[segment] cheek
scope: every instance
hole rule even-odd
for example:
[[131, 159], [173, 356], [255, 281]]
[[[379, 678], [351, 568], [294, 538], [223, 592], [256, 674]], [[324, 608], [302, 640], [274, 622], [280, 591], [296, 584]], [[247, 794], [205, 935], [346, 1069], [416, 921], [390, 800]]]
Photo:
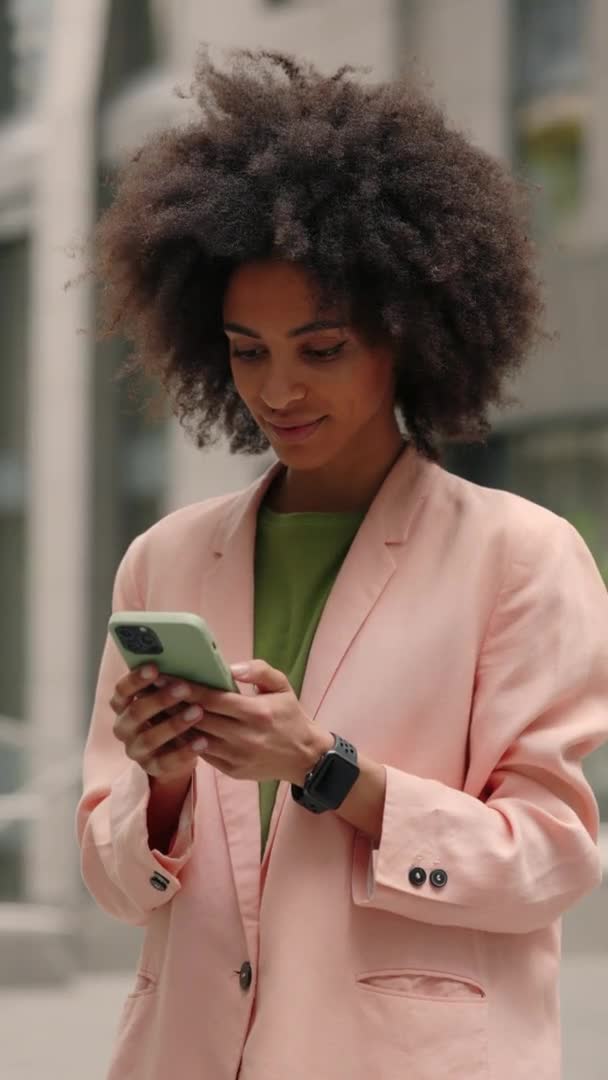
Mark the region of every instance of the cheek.
[[360, 417], [368, 417], [374, 414], [386, 404], [391, 406], [394, 399], [394, 376], [391, 362], [387, 360], [380, 360], [370, 361], [367, 357], [365, 362], [354, 368], [349, 379], [344, 388], [344, 402], [350, 414]]

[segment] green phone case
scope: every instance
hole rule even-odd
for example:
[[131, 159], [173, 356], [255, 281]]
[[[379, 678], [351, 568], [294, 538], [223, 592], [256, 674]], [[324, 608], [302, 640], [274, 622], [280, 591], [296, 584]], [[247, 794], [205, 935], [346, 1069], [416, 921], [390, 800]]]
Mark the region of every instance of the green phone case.
[[129, 668], [139, 667], [148, 662], [153, 662], [161, 673], [199, 683], [212, 688], [238, 692], [237, 686], [227, 665], [222, 657], [212, 634], [204, 619], [193, 613], [184, 612], [117, 611], [112, 614], [108, 623], [108, 630]]

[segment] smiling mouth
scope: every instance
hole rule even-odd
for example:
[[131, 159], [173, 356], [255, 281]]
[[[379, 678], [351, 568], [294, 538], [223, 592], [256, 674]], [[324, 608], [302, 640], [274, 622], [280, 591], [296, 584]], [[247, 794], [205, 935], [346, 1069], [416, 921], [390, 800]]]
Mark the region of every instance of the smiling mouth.
[[268, 425], [279, 439], [293, 441], [307, 438], [313, 434], [327, 417], [323, 416], [313, 421], [303, 424], [287, 426], [274, 424], [267, 420]]
[[320, 422], [322, 417], [314, 420], [292, 424], [276, 424], [270, 421], [267, 421], [271, 426], [279, 430], [291, 430], [309, 427]]

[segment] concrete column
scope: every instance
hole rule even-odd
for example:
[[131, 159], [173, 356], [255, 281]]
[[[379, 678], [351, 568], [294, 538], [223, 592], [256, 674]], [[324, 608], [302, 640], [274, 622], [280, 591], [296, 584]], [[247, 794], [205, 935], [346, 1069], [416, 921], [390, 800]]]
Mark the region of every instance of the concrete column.
[[95, 212], [95, 180], [96, 98], [105, 32], [106, 0], [55, 0], [39, 109], [41, 152], [34, 178], [34, 222], [30, 352], [28, 380], [28, 522], [26, 616], [26, 716], [31, 736], [30, 778], [53, 771], [73, 778], [60, 787], [29, 827], [25, 850], [26, 898], [31, 904], [73, 906], [81, 892], [73, 817], [81, 780], [77, 771], [87, 699], [86, 692], [87, 641], [90, 448], [89, 380], [93, 343], [91, 285], [82, 283], [65, 291], [64, 284], [78, 273], [81, 264], [67, 252], [90, 234]]
[[262, 456], [230, 455], [224, 443], [209, 450], [198, 450], [187, 437], [179, 424], [172, 419], [169, 430], [168, 467], [168, 481], [163, 512], [168, 513], [181, 506], [242, 488], [252, 481], [272, 459], [272, 453]]
[[432, 83], [431, 94], [445, 110], [450, 120], [476, 144], [498, 157], [507, 157], [509, 145], [509, 4], [504, 0], [413, 0], [408, 6], [409, 15], [404, 16], [401, 38], [401, 69], [413, 71]]

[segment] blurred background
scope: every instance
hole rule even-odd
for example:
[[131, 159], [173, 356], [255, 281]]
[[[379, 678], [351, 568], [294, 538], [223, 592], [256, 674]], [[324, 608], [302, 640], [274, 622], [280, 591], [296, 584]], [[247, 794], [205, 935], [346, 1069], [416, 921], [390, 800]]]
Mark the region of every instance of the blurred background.
[[[548, 298], [547, 328], [558, 332], [510, 387], [522, 404], [498, 415], [488, 445], [450, 448], [446, 467], [478, 483], [511, 490], [566, 516], [583, 535], [608, 583], [608, 207], [608, 2], [602, 0], [208, 0], [0, 0], [0, 643], [0, 1019], [6, 1077], [39, 1076], [63, 1078], [85, 1076], [77, 1042], [60, 1046], [69, 1025], [80, 1024], [82, 1051], [100, 1053], [86, 1080], [102, 1079], [121, 996], [127, 990], [141, 935], [97, 911], [80, 881], [73, 818], [80, 791], [80, 766], [117, 563], [131, 539], [164, 514], [186, 503], [245, 485], [265, 467], [270, 458], [233, 458], [222, 449], [197, 452], [167, 412], [153, 418], [146, 404], [154, 389], [114, 379], [126, 345], [95, 343], [95, 294], [90, 278], [65, 289], [85, 266], [78, 250], [108, 198], [112, 174], [149, 131], [188, 119], [191, 104], [173, 92], [189, 85], [197, 42], [208, 41], [219, 59], [225, 45], [280, 47], [310, 59], [328, 72], [343, 63], [367, 65], [374, 80], [413, 71], [467, 135], [534, 183], [533, 221]], [[566, 1076], [605, 1077], [608, 940], [605, 885], [564, 919], [564, 1009]], [[605, 822], [601, 846], [608, 867], [608, 747], [586, 764]]]

